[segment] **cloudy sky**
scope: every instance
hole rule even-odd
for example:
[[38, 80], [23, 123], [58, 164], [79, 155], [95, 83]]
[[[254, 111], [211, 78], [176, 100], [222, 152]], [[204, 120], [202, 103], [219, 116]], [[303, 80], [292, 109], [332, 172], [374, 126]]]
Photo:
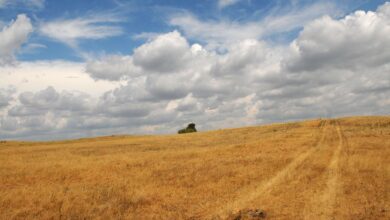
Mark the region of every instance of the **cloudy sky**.
[[278, 0], [271, 1], [249, 0], [87, 0], [83, 1], [63, 0], [0, 0], [0, 139], [45, 140], [116, 134], [164, 134], [173, 133], [190, 122], [195, 122], [199, 130], [207, 130], [322, 117], [334, 117], [356, 115], [390, 115], [390, 2], [375, 0]]

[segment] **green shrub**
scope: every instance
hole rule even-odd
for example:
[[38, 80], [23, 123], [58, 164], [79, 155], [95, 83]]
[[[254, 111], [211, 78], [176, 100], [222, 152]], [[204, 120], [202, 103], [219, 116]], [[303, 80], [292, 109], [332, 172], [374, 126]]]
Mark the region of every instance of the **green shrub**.
[[180, 129], [178, 132], [178, 134], [183, 134], [188, 133], [197, 132], [196, 127], [195, 129], [195, 124], [193, 123], [189, 123], [191, 124], [188, 124], [187, 128], [183, 129]]

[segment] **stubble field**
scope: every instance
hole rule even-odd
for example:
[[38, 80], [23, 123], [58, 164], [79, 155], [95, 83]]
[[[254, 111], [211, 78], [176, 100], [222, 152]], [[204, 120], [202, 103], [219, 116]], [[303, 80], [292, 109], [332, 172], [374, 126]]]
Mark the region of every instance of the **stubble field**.
[[56, 142], [0, 142], [0, 219], [225, 219], [242, 209], [255, 208], [264, 210], [268, 219], [390, 219], [390, 117], [356, 117], [336, 119], [320, 119], [307, 121], [176, 135], [146, 136], [114, 136]]

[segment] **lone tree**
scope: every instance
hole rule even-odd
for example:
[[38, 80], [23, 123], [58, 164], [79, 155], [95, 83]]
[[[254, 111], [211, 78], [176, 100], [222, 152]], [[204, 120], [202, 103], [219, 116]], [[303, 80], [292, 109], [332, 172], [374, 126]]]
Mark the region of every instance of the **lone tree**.
[[179, 130], [178, 133], [178, 134], [182, 134], [187, 133], [197, 132], [196, 127], [195, 129], [195, 124], [193, 123], [189, 123], [191, 124], [188, 124], [187, 128]]

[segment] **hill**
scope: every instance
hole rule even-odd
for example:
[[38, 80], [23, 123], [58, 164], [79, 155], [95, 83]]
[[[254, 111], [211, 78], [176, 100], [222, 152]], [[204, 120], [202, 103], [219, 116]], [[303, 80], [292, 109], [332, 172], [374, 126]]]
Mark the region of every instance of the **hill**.
[[115, 136], [55, 142], [1, 142], [0, 147], [0, 219], [224, 219], [241, 210], [251, 208], [264, 210], [267, 219], [389, 219], [390, 177], [390, 117], [358, 117], [316, 120], [196, 133], [181, 135], [149, 136]]

